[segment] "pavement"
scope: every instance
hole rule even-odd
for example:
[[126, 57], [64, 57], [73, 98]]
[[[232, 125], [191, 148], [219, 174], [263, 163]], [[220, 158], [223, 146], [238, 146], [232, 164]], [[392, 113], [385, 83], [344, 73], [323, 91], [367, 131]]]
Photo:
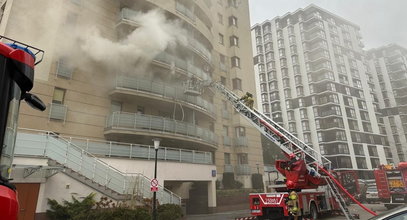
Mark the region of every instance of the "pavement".
[[[250, 214], [250, 210], [236, 210], [238, 211], [234, 211], [219, 213], [210, 214], [194, 215], [189, 215], [184, 219], [191, 220], [235, 220], [235, 218], [240, 218], [252, 216]], [[362, 220], [366, 220], [374, 216], [364, 210], [360, 207], [355, 204], [351, 204], [348, 208], [352, 214], [355, 213], [360, 215], [360, 219]], [[384, 206], [383, 204], [363, 204], [373, 211], [377, 213], [379, 213], [383, 212], [387, 210]], [[326, 220], [343, 220], [347, 219], [343, 216], [338, 216], [331, 215], [327, 216], [322, 216], [321, 219]]]

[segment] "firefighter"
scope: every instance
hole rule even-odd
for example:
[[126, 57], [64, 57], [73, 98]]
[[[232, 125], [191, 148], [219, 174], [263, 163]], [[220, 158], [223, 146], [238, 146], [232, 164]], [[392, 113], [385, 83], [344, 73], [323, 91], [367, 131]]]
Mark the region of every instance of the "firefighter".
[[299, 207], [298, 196], [295, 190], [292, 190], [289, 195], [287, 203], [289, 213], [294, 217], [294, 220], [298, 220], [298, 218], [301, 214], [301, 211]]
[[251, 93], [247, 92], [245, 92], [247, 93], [238, 100], [245, 102], [243, 103], [251, 109], [253, 109], [254, 102], [253, 95]]

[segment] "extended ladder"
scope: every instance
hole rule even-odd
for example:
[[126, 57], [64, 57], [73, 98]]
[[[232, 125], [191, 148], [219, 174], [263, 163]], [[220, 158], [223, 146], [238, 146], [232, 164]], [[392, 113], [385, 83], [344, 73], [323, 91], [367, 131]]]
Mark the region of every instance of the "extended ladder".
[[288, 155], [292, 154], [296, 155], [297, 159], [301, 159], [305, 161], [309, 172], [319, 176], [319, 172], [318, 171], [319, 167], [326, 167], [329, 171], [331, 167], [331, 162], [327, 158], [320, 154], [312, 148], [287, 131], [281, 126], [277, 123], [273, 121], [268, 117], [260, 112], [250, 108], [246, 106], [243, 102], [239, 100], [239, 97], [232, 92], [227, 89], [221, 84], [217, 82], [214, 82], [210, 84], [213, 88], [215, 88], [225, 96], [232, 104], [236, 111], [240, 112], [247, 119], [264, 135], [270, 140], [277, 144], [283, 152]]
[[339, 205], [343, 213], [348, 220], [352, 220], [354, 219], [352, 215], [351, 215], [346, 203], [337, 186], [332, 180], [330, 177], [326, 176], [325, 175], [325, 180], [327, 183], [329, 187], [329, 189], [332, 194]]
[[[303, 159], [306, 163], [308, 172], [325, 179], [328, 187], [335, 199], [338, 203], [343, 213], [348, 220], [353, 218], [350, 213], [343, 198], [338, 189], [337, 182], [332, 180], [332, 175], [327, 174], [327, 170], [331, 170], [331, 161], [300, 140], [289, 132], [273, 121], [265, 115], [253, 109], [251, 109], [244, 104], [237, 95], [227, 89], [222, 84], [215, 82], [209, 84], [214, 88], [215, 88], [225, 96], [231, 103], [235, 110], [239, 112], [263, 134], [270, 140], [277, 144], [287, 155], [293, 154], [297, 155], [300, 154], [297, 159]], [[321, 173], [326, 175], [322, 176], [318, 170], [322, 170]]]

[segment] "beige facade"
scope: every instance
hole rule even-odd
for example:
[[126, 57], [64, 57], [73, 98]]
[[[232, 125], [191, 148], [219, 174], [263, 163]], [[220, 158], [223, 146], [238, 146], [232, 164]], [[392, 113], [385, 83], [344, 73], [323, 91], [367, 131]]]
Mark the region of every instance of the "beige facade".
[[[134, 145], [152, 145], [152, 138], [161, 137], [161, 146], [180, 150], [178, 155], [172, 156], [165, 151], [163, 156], [167, 161], [175, 157], [182, 162], [183, 152], [189, 152], [185, 157], [194, 163], [202, 163], [213, 169], [211, 177], [205, 178], [208, 188], [208, 207], [216, 207], [215, 179], [222, 179], [223, 172], [234, 172], [236, 180], [242, 181], [247, 188], [251, 187], [251, 173], [257, 173], [257, 166], [263, 167], [260, 133], [236, 113], [220, 94], [210, 88], [205, 87], [201, 90], [187, 91], [185, 86], [194, 78], [206, 85], [209, 81], [220, 81], [240, 96], [247, 91], [255, 92], [252, 57], [248, 1], [230, 1], [146, 0], [135, 1], [125, 0], [90, 1], [80, 0], [44, 0], [34, 1], [10, 0], [5, 3], [0, 28], [1, 34], [45, 50], [44, 61], [36, 67], [34, 92], [48, 105], [46, 112], [35, 112], [25, 105], [21, 107], [19, 126], [23, 128], [51, 131], [64, 136], [77, 137], [101, 141], [114, 141], [130, 147], [130, 154]], [[179, 184], [197, 179], [179, 175], [179, 179], [161, 180], [167, 188], [188, 193], [188, 189], [179, 190]], [[101, 153], [95, 148], [85, 148], [91, 153], [101, 156], [128, 157], [118, 152], [122, 149], [110, 148], [109, 153]], [[192, 166], [187, 168], [189, 173], [194, 172]]]

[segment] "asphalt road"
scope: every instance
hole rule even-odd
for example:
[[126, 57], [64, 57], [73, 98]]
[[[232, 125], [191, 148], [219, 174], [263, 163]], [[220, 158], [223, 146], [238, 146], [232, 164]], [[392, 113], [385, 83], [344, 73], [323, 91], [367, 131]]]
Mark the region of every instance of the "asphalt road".
[[[237, 210], [239, 211], [234, 211], [222, 213], [209, 214], [203, 215], [192, 215], [186, 216], [186, 220], [233, 220], [236, 218], [248, 217], [251, 215], [250, 214], [249, 210]], [[352, 204], [349, 208], [351, 212], [352, 213], [356, 213], [360, 215], [360, 220], [366, 220], [373, 216], [358, 206], [354, 204]], [[365, 204], [367, 207], [374, 211], [378, 213], [380, 213], [387, 210], [384, 206], [383, 204]], [[347, 219], [343, 216], [334, 216], [330, 215], [332, 216], [325, 216], [320, 219], [327, 220], [343, 220]]]

